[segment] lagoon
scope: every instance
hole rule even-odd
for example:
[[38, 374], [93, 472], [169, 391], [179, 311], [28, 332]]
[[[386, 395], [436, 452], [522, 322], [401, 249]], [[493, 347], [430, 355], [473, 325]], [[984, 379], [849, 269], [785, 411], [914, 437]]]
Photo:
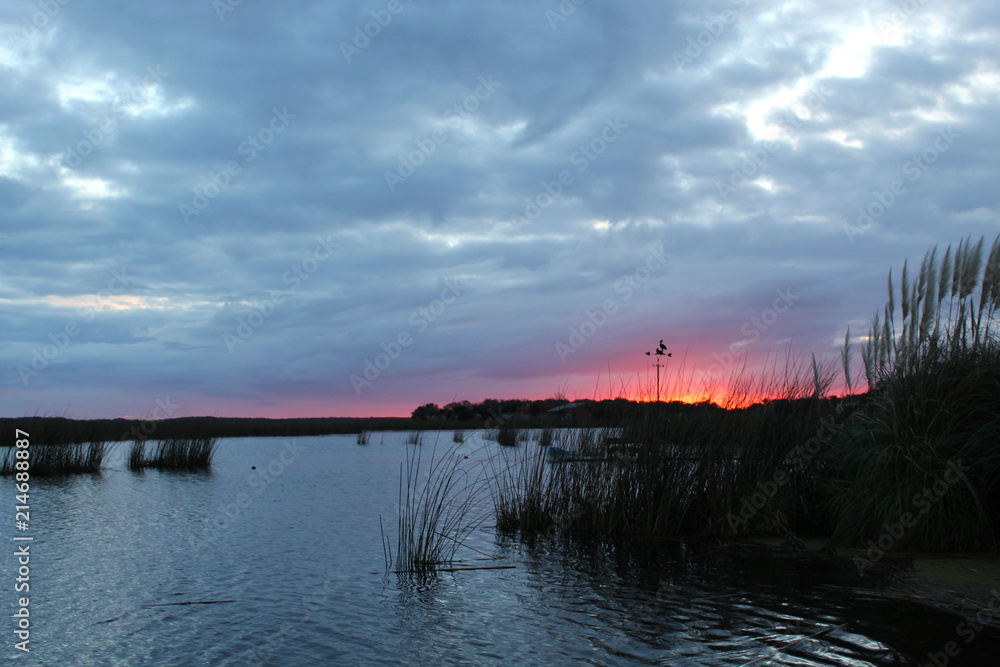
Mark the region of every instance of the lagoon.
[[[404, 432], [379, 432], [363, 447], [352, 436], [222, 439], [211, 472], [126, 472], [119, 450], [107, 460], [103, 474], [32, 480], [32, 654], [15, 651], [9, 630], [2, 654], [25, 665], [439, 665], [478, 664], [559, 665], [921, 665], [951, 642], [961, 643], [961, 653], [948, 664], [991, 665], [998, 645], [986, 635], [967, 643], [955, 633], [959, 619], [904, 601], [887, 599], [862, 583], [849, 562], [720, 550], [671, 541], [640, 545], [541, 539], [530, 545], [499, 537], [486, 522], [460, 553], [466, 565], [513, 567], [442, 573], [424, 580], [385, 572], [379, 521], [381, 515], [389, 538], [395, 539], [400, 468], [411, 448]], [[16, 563], [10, 547], [0, 562], [8, 604], [13, 604]], [[473, 461], [495, 452], [498, 446], [470, 433], [463, 448]], [[425, 433], [424, 455], [451, 447], [451, 431]], [[13, 480], [3, 479], [0, 487], [13, 502]], [[3, 533], [9, 544], [14, 509]]]

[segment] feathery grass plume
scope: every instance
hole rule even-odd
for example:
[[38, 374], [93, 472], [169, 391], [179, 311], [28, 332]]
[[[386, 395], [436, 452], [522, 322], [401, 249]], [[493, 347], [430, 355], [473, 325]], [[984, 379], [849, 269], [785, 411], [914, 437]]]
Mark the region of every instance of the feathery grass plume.
[[937, 286], [936, 281], [938, 275], [934, 256], [931, 256], [926, 274], [925, 281], [926, 286], [925, 293], [925, 299], [923, 303], [923, 310], [920, 321], [920, 329], [919, 340], [921, 343], [930, 339], [931, 329], [935, 321], [937, 310], [937, 298], [936, 300]]
[[908, 283], [908, 268], [907, 261], [904, 260], [901, 277], [901, 301], [902, 319], [905, 324], [909, 314]]
[[951, 282], [951, 297], [959, 296], [961, 280], [963, 273], [963, 267], [965, 251], [964, 252], [965, 240], [961, 239], [953, 257], [953, 266]]
[[993, 304], [995, 309], [1000, 309], [1000, 235], [998, 235], [991, 247], [990, 260], [990, 264], [992, 268], [992, 278], [990, 288], [993, 298]]
[[867, 346], [862, 349], [862, 359], [866, 383], [869, 389], [873, 388], [875, 383], [875, 373], [873, 352], [871, 346]]
[[950, 280], [952, 271], [951, 266], [951, 253], [952, 251], [951, 244], [949, 244], [941, 264], [938, 285], [938, 302], [943, 302], [944, 298], [949, 295]]
[[[969, 243], [966, 244], [967, 251], [963, 260], [962, 273], [959, 298], [963, 299], [970, 295], [979, 283], [979, 273], [982, 263], [982, 254], [984, 238], [980, 237], [979, 241], [969, 249]], [[969, 240], [971, 243], [971, 236]]]
[[887, 284], [888, 297], [887, 306], [887, 312], [894, 315], [895, 311], [894, 296], [894, 292], [892, 278], [892, 272], [891, 268], [888, 275]]
[[997, 291], [1000, 286], [1000, 235], [998, 235], [991, 247], [990, 252], [987, 258], [984, 270], [979, 308], [981, 314], [985, 309], [991, 315], [996, 308], [995, 303], [998, 295]]
[[[835, 536], [847, 542], [861, 544], [878, 537], [905, 512], [913, 512], [915, 499], [932, 487], [935, 501], [893, 546], [940, 550], [994, 549], [1000, 542], [1000, 323], [993, 315], [991, 287], [1000, 252], [999, 234], [984, 265], [982, 259], [984, 237], [974, 244], [971, 237], [961, 240], [953, 253], [947, 249], [939, 271], [935, 266], [936, 253], [932, 249], [926, 256], [916, 285], [904, 280], [899, 292], [907, 301], [907, 313], [896, 352], [882, 355], [884, 341], [874, 333], [880, 325], [878, 316], [873, 318], [866, 371], [870, 390], [865, 405], [846, 422], [829, 459], [837, 472], [834, 492]], [[891, 315], [887, 306], [881, 326], [886, 337]], [[919, 327], [915, 321], [921, 297], [924, 301]], [[947, 309], [942, 308], [945, 295], [951, 298]]]
[[841, 352], [841, 360], [845, 378], [846, 387], [848, 393], [852, 393], [852, 382], [850, 368], [851, 345], [850, 338], [850, 328], [849, 325], [845, 334], [844, 345]]

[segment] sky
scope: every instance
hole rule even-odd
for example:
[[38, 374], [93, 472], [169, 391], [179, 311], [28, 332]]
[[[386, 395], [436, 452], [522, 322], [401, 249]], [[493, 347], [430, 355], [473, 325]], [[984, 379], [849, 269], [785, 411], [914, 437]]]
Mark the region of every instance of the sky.
[[118, 417], [408, 415], [416, 405], [488, 398], [649, 396], [654, 376], [647, 353], [663, 340], [672, 355], [663, 373], [690, 399], [705, 381], [786, 353], [835, 364], [848, 326], [857, 349], [872, 315], [885, 304], [885, 274], [930, 249], [999, 230], [1000, 7], [988, 2], [907, 0], [851, 2], [736, 0], [697, 2], [378, 0], [353, 2], [2, 0], [0, 15], [0, 416]]

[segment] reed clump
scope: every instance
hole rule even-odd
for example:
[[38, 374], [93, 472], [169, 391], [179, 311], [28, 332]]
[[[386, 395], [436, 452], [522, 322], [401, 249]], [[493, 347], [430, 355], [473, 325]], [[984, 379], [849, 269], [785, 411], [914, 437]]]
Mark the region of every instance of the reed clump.
[[[862, 354], [864, 376], [870, 390], [862, 409], [855, 413], [840, 433], [831, 460], [837, 471], [832, 493], [836, 514], [835, 536], [846, 543], [863, 545], [884, 538], [887, 528], [907, 517], [909, 526], [893, 535], [891, 548], [959, 551], [996, 549], [1000, 535], [1000, 332], [997, 315], [1000, 310], [1000, 235], [984, 257], [984, 240], [963, 239], [954, 251], [949, 245], [939, 262], [937, 246], [926, 253], [915, 276], [904, 261], [897, 290], [889, 273], [887, 305], [873, 318]], [[849, 359], [849, 333], [843, 357]], [[844, 366], [850, 383], [849, 363]]]
[[[729, 393], [721, 397], [722, 406], [707, 402], [681, 411], [667, 403], [623, 404], [613, 427], [546, 430], [539, 439], [544, 446], [504, 455], [492, 468], [492, 492], [499, 531], [527, 536], [553, 530], [601, 537], [687, 537], [758, 532], [784, 536], [829, 534], [832, 524], [823, 484], [829, 475], [829, 463], [816, 451], [804, 452], [804, 445], [823, 437], [818, 449], [826, 446], [831, 425], [843, 421], [854, 408], [826, 394], [833, 381], [833, 369], [813, 359], [811, 365], [800, 362], [787, 351], [783, 369], [772, 363], [770, 370], [756, 374], [734, 373], [728, 382]], [[551, 462], [545, 456], [550, 447], [558, 447]], [[748, 400], [754, 396], [771, 396], [762, 402]]]
[[[86, 443], [66, 444], [45, 444], [35, 443], [25, 450], [21, 450], [13, 446], [2, 448], [0, 455], [0, 476], [12, 476], [19, 472], [16, 462], [27, 460], [28, 464], [27, 472], [32, 476], [52, 476], [81, 473], [100, 473], [105, 458], [112, 448], [108, 443], [100, 441]], [[27, 459], [18, 458], [18, 451], [28, 451]]]
[[370, 441], [371, 432], [365, 431], [360, 431], [357, 435], [357, 445], [368, 445]]
[[132, 441], [126, 456], [125, 465], [128, 470], [156, 469], [161, 470], [204, 470], [210, 468], [219, 441], [215, 438], [183, 438], [179, 439], [163, 439], [152, 442], [144, 440]]
[[406, 443], [412, 445], [423, 445], [424, 435], [422, 431], [413, 430], [408, 433]]
[[388, 542], [385, 543], [387, 565], [393, 562], [395, 571], [402, 574], [429, 574], [440, 568], [454, 563], [458, 552], [472, 533], [491, 515], [483, 501], [485, 482], [480, 474], [473, 475], [467, 464], [468, 457], [458, 453], [459, 447], [454, 445], [441, 455], [437, 455], [436, 447], [432, 450], [429, 461], [424, 461], [422, 448], [412, 448], [400, 471], [398, 535], [396, 552], [394, 560]]
[[496, 435], [495, 439], [498, 444], [504, 447], [517, 447], [522, 430], [508, 424], [502, 424], [496, 431]]

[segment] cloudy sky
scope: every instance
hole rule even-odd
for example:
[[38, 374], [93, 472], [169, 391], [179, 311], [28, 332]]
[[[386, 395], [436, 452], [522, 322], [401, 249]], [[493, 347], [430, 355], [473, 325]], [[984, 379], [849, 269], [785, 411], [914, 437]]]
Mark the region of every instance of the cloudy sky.
[[3, 0], [0, 14], [0, 414], [86, 417], [400, 415], [422, 403], [493, 397], [602, 397], [649, 387], [648, 351], [663, 338], [673, 354], [668, 375], [684, 368], [694, 384], [711, 368], [729, 370], [731, 350], [747, 356], [751, 367], [787, 348], [833, 361], [848, 325], [859, 335], [884, 299], [885, 274], [934, 245], [997, 233], [1000, 76], [1000, 9], [991, 3], [907, 0], [851, 2], [740, 0], [698, 2], [359, 0], [354, 2]]

